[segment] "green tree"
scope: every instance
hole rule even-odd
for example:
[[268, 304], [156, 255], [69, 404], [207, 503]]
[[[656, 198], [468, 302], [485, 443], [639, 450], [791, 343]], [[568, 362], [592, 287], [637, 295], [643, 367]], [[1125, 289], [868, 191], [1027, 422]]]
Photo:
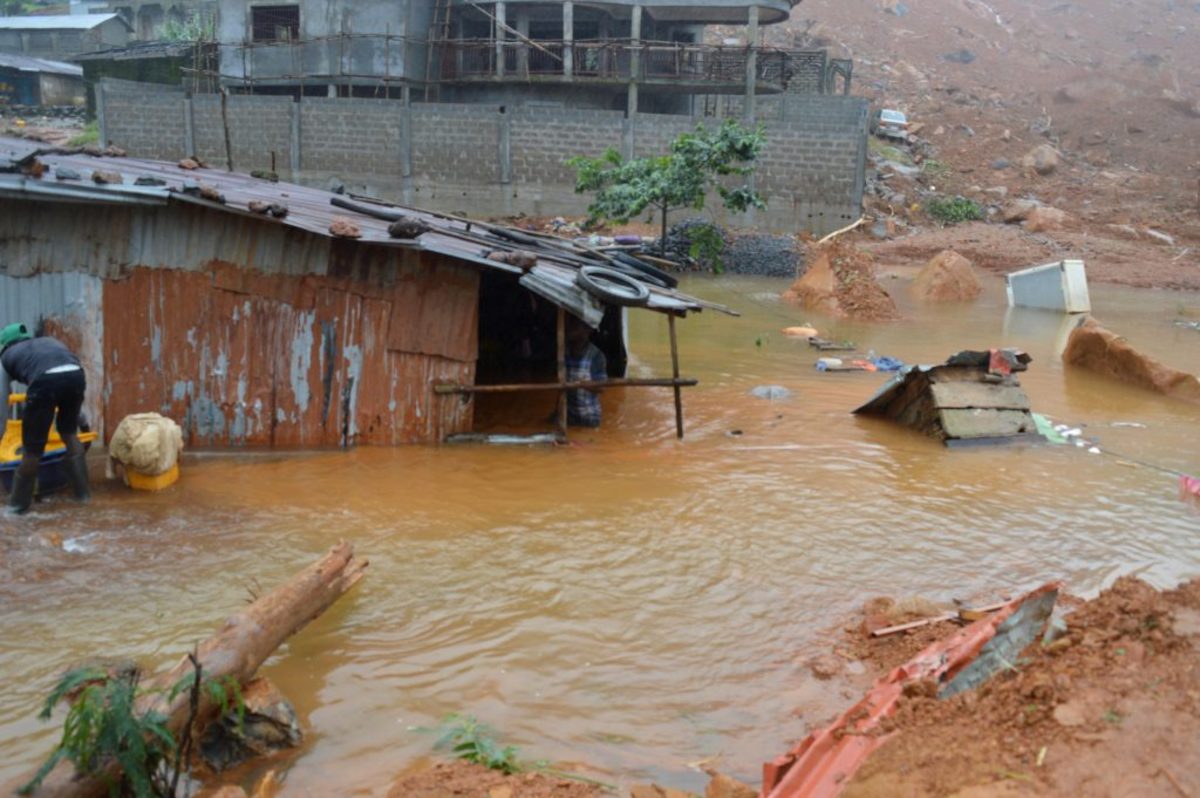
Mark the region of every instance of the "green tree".
[[625, 161], [616, 150], [610, 149], [597, 159], [581, 156], [570, 159], [567, 164], [576, 170], [576, 193], [595, 193], [589, 212], [592, 221], [607, 220], [623, 224], [648, 208], [657, 209], [661, 222], [661, 243], [666, 244], [668, 211], [681, 208], [703, 209], [707, 192], [712, 189], [718, 193], [727, 209], [738, 211], [766, 207], [761, 197], [744, 184], [730, 188], [726, 178], [749, 176], [765, 142], [763, 128], [747, 129], [734, 120], [728, 119], [713, 131], [699, 124], [694, 132], [682, 134], [671, 143], [669, 155]]

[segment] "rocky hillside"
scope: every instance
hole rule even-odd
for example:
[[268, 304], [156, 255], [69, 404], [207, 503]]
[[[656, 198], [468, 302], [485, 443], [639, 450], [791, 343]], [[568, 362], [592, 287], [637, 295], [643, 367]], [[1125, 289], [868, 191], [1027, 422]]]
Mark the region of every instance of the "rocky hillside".
[[[786, 47], [824, 46], [834, 55], [855, 59], [854, 93], [869, 97], [873, 103], [906, 111], [922, 141], [916, 156], [937, 161], [938, 171], [927, 170], [904, 198], [928, 199], [930, 192], [965, 195], [994, 206], [1014, 197], [1028, 197], [1066, 211], [1076, 230], [1164, 248], [1157, 254], [1200, 271], [1196, 245], [1200, 237], [1200, 3], [1195, 0], [1132, 0], [1122, 4], [1048, 0], [804, 0], [787, 25], [768, 29], [768, 43]], [[1033, 165], [1027, 156], [1044, 144], [1055, 150], [1054, 163]]]

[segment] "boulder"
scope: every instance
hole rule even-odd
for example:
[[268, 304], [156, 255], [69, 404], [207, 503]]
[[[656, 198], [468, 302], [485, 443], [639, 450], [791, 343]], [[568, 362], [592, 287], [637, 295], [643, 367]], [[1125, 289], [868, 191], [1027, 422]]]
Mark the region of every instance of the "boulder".
[[106, 184], [119, 185], [123, 184], [124, 180], [123, 176], [118, 172], [113, 171], [95, 170], [92, 175], [92, 180], [97, 184], [105, 185]]
[[1021, 164], [1023, 168], [1044, 176], [1051, 174], [1056, 170], [1061, 161], [1061, 156], [1057, 150], [1048, 144], [1042, 144], [1033, 149], [1022, 158]]
[[1069, 220], [1069, 216], [1064, 211], [1048, 206], [1039, 206], [1034, 208], [1025, 216], [1024, 225], [1029, 232], [1048, 232], [1062, 230]]
[[1011, 224], [1018, 223], [1024, 221], [1033, 210], [1042, 206], [1037, 200], [1023, 199], [1016, 199], [1005, 204], [1001, 211], [1004, 222]]
[[220, 772], [250, 759], [268, 755], [276, 751], [297, 746], [303, 737], [294, 708], [273, 683], [263, 677], [258, 677], [247, 684], [242, 693], [244, 712], [240, 722], [236, 711], [227, 712], [207, 728], [200, 742], [201, 757], [215, 771]]
[[917, 296], [930, 301], [966, 301], [975, 299], [982, 292], [982, 288], [969, 260], [952, 250], [945, 250], [930, 260], [918, 274], [913, 283], [913, 291]]
[[1064, 364], [1087, 369], [1104, 376], [1175, 398], [1200, 403], [1200, 380], [1194, 375], [1174, 369], [1136, 350], [1126, 340], [1089, 318], [1072, 331], [1063, 355]]
[[808, 255], [809, 265], [806, 273], [783, 294], [784, 299], [801, 305], [807, 309], [840, 317], [872, 321], [891, 320], [899, 317], [894, 301], [877, 281], [873, 262], [868, 254], [836, 240], [819, 247]]
[[710, 781], [705, 790], [705, 798], [757, 798], [759, 791], [726, 775], [713, 771], [709, 771]]

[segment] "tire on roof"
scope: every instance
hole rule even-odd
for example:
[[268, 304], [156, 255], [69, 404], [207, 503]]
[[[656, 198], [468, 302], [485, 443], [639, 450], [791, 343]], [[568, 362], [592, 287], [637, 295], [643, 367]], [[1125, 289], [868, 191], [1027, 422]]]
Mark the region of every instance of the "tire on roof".
[[650, 293], [648, 287], [636, 278], [610, 268], [587, 266], [581, 268], [577, 274], [576, 283], [591, 295], [606, 304], [633, 307], [645, 306], [649, 302]]

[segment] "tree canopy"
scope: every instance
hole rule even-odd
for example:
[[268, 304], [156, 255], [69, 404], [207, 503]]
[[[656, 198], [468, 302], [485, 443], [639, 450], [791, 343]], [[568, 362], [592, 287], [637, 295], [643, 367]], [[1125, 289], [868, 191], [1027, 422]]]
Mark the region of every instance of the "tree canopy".
[[596, 193], [588, 211], [593, 221], [603, 220], [625, 223], [648, 208], [659, 210], [662, 227], [662, 241], [666, 240], [668, 212], [673, 209], [686, 208], [703, 209], [708, 190], [715, 190], [726, 208], [736, 211], [766, 207], [761, 197], [744, 183], [730, 188], [727, 178], [749, 176], [766, 140], [762, 127], [747, 129], [733, 119], [727, 119], [714, 130], [699, 124], [694, 132], [682, 134], [671, 143], [669, 154], [625, 161], [615, 149], [610, 149], [600, 158], [576, 157], [567, 162], [576, 172], [576, 193]]

